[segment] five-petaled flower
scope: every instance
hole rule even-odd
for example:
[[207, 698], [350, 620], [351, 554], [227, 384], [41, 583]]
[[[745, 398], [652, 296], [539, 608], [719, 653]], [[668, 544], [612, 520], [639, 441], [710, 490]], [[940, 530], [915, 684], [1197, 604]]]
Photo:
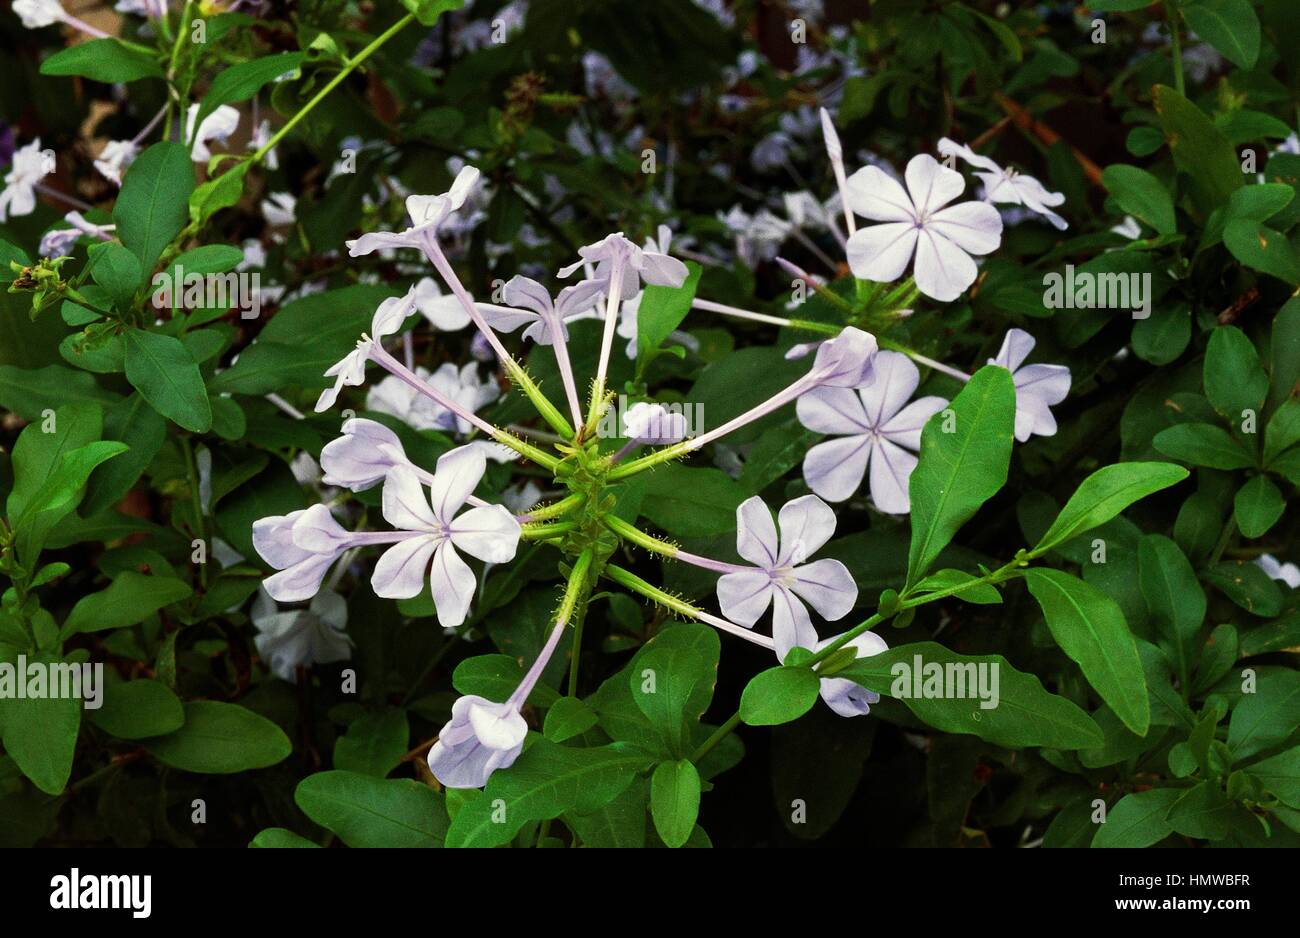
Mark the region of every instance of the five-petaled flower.
[[885, 283], [898, 279], [915, 257], [913, 272], [918, 290], [938, 301], [952, 301], [974, 282], [978, 271], [971, 255], [985, 255], [999, 247], [1003, 222], [996, 208], [982, 201], [948, 205], [964, 191], [965, 181], [960, 174], [943, 166], [926, 153], [912, 157], [905, 170], [906, 189], [876, 166], [863, 167], [847, 180], [848, 203], [856, 214], [883, 223], [861, 228], [848, 239], [846, 251], [850, 267], [857, 278]]
[[833, 502], [845, 501], [856, 492], [869, 467], [872, 501], [881, 512], [905, 515], [910, 507], [908, 480], [918, 461], [914, 454], [919, 450], [921, 430], [928, 419], [948, 404], [943, 397], [927, 396], [907, 404], [919, 383], [919, 372], [915, 364], [902, 353], [881, 350], [874, 359], [875, 383], [863, 389], [820, 387], [797, 399], [796, 409], [800, 422], [810, 430], [839, 437], [810, 447], [802, 465], [805, 480], [814, 493]]
[[1059, 230], [1065, 230], [1069, 225], [1062, 217], [1050, 208], [1064, 203], [1065, 197], [1061, 192], [1049, 192], [1038, 179], [1002, 167], [990, 158], [977, 154], [968, 146], [960, 145], [948, 138], [942, 138], [938, 144], [938, 151], [945, 156], [956, 156], [982, 171], [976, 171], [975, 175], [982, 180], [985, 186], [985, 197], [993, 203], [1022, 205], [1045, 218]]
[[367, 255], [378, 249], [405, 247], [424, 249], [432, 243], [440, 226], [456, 211], [462, 207], [480, 177], [479, 171], [471, 166], [465, 166], [458, 174], [447, 192], [435, 195], [411, 195], [406, 198], [405, 205], [412, 222], [411, 226], [401, 232], [369, 232], [357, 239], [345, 242], [352, 257]]
[[989, 364], [999, 365], [1012, 372], [1016, 399], [1015, 436], [1018, 441], [1025, 442], [1033, 435], [1050, 436], [1056, 434], [1057, 424], [1049, 408], [1065, 400], [1071, 385], [1071, 373], [1067, 366], [1052, 364], [1022, 364], [1037, 343], [1034, 337], [1022, 329], [1009, 329], [1000, 350], [995, 358], [989, 359]]
[[370, 334], [362, 336], [355, 349], [325, 372], [323, 376], [336, 378], [334, 385], [322, 391], [315, 406], [316, 413], [322, 412], [332, 407], [344, 386], [358, 386], [364, 383], [366, 364], [368, 360], [371, 343], [381, 342], [384, 338], [397, 332], [410, 314], [414, 305], [414, 288], [404, 296], [387, 298], [377, 307], [373, 315]]
[[832, 535], [837, 524], [833, 510], [814, 494], [795, 499], [782, 506], [775, 524], [768, 508], [759, 496], [750, 497], [737, 508], [737, 552], [756, 569], [738, 569], [720, 576], [716, 591], [724, 616], [744, 626], [753, 626], [771, 604], [773, 608], [772, 634], [778, 656], [782, 658], [793, 646], [814, 647], [818, 638], [803, 600], [808, 602], [827, 620], [834, 621], [848, 614], [856, 602], [858, 589], [850, 573], [841, 561], [830, 559], [806, 562]]
[[475, 574], [457, 552], [457, 548], [487, 563], [505, 563], [514, 558], [521, 532], [519, 523], [503, 505], [481, 505], [459, 514], [486, 471], [486, 458], [480, 448], [469, 446], [456, 448], [440, 457], [431, 481], [428, 499], [417, 473], [405, 466], [395, 466], [385, 477], [382, 502], [383, 516], [405, 537], [382, 554], [371, 578], [376, 595], [387, 598], [410, 598], [420, 594], [427, 575], [439, 623], [450, 628], [463, 623], [476, 588]]

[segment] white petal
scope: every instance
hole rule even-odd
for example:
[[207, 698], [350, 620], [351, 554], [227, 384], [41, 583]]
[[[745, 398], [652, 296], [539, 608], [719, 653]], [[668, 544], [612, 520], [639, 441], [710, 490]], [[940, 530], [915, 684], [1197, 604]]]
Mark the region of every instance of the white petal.
[[472, 494], [486, 470], [486, 459], [481, 448], [472, 446], [461, 446], [442, 455], [438, 460], [431, 487], [431, 499], [434, 515], [443, 525], [450, 524], [456, 513]]
[[384, 552], [377, 562], [371, 578], [371, 585], [376, 595], [385, 598], [402, 599], [416, 597], [422, 590], [430, 560], [439, 544], [438, 538], [429, 534], [405, 539], [395, 544]]
[[870, 454], [870, 444], [866, 435], [853, 435], [827, 441], [811, 447], [805, 456], [802, 469], [805, 480], [811, 490], [819, 496], [833, 502], [845, 501], [853, 495], [861, 484]]
[[926, 230], [937, 233], [951, 241], [967, 253], [979, 255], [988, 254], [1000, 245], [1003, 225], [999, 212], [992, 206], [982, 202], [967, 202], [944, 209], [932, 215], [925, 226]]
[[827, 504], [815, 495], [806, 495], [786, 503], [780, 510], [778, 517], [781, 547], [778, 565], [782, 566], [801, 563], [813, 554], [831, 538], [836, 526], [835, 513]]
[[832, 559], [823, 559], [794, 569], [795, 582], [790, 587], [794, 593], [809, 603], [823, 618], [832, 621], [842, 618], [851, 611], [857, 601], [858, 589], [851, 574], [842, 562]]
[[444, 542], [435, 553], [430, 573], [430, 584], [438, 620], [443, 627], [451, 628], [461, 625], [464, 621], [476, 589], [476, 580], [472, 571], [450, 543]]
[[811, 431], [828, 434], [857, 434], [869, 429], [861, 400], [856, 392], [850, 389], [833, 387], [820, 387], [797, 398], [796, 413], [802, 425]]
[[1014, 383], [1018, 394], [1029, 394], [1049, 405], [1060, 403], [1068, 395], [1071, 384], [1071, 373], [1067, 366], [1047, 364], [1032, 364], [1021, 367], [1014, 374]]
[[846, 186], [848, 205], [858, 215], [876, 221], [913, 223], [917, 216], [911, 199], [900, 184], [876, 166], [866, 166], [848, 177]]
[[539, 314], [548, 314], [553, 308], [551, 297], [547, 289], [537, 281], [517, 274], [503, 286], [502, 298], [506, 305], [525, 308]]
[[263, 587], [271, 597], [280, 602], [298, 602], [308, 600], [319, 591], [321, 581], [335, 558], [332, 554], [311, 554], [306, 559], [277, 573], [263, 581]]
[[767, 574], [760, 571], [723, 574], [718, 580], [716, 590], [721, 609], [727, 618], [746, 627], [752, 626], [762, 615], [770, 603], [774, 588]]
[[909, 161], [904, 173], [909, 194], [917, 215], [921, 219], [946, 205], [963, 192], [966, 183], [959, 173], [944, 166], [928, 154], [918, 154]]
[[419, 478], [409, 466], [394, 466], [386, 475], [382, 495], [382, 512], [385, 519], [394, 527], [400, 530], [421, 531], [440, 531], [437, 518], [431, 510]]
[[450, 527], [450, 537], [453, 544], [480, 560], [492, 563], [504, 563], [514, 559], [521, 531], [519, 523], [507, 509], [499, 504], [472, 508], [455, 518]]
[[873, 504], [881, 511], [890, 514], [905, 514], [910, 510], [909, 479], [918, 462], [916, 455], [883, 438], [873, 447], [870, 468], [870, 485]]
[[761, 498], [754, 495], [737, 507], [737, 551], [742, 558], [764, 569], [775, 567], [778, 551], [777, 531], [770, 512]]
[[846, 255], [850, 268], [857, 278], [878, 282], [891, 282], [900, 278], [911, 260], [916, 246], [919, 229], [911, 221], [882, 224], [860, 228], [847, 240]]
[[782, 661], [791, 648], [799, 646], [811, 649], [819, 640], [806, 608], [798, 598], [785, 589], [774, 589], [773, 594], [773, 616], [772, 635], [778, 657]]
[[642, 278], [646, 283], [677, 288], [682, 286], [689, 273], [685, 265], [679, 260], [668, 255], [652, 252], [643, 252], [643, 262], [641, 270]]
[[927, 229], [918, 240], [914, 276], [917, 287], [924, 294], [942, 302], [952, 301], [974, 282], [978, 271], [974, 261], [954, 243]]
[[882, 350], [876, 354], [873, 364], [874, 381], [870, 386], [859, 391], [862, 407], [865, 413], [867, 429], [879, 429], [896, 414], [914, 393], [919, 383], [919, 370], [907, 356], [897, 352]]
[[496, 750], [507, 750], [522, 744], [527, 733], [527, 724], [519, 713], [513, 707], [487, 706], [476, 704], [469, 706], [468, 717], [476, 737], [484, 745]]
[[881, 435], [895, 444], [919, 452], [921, 435], [925, 424], [935, 414], [943, 410], [949, 404], [948, 400], [937, 396], [926, 396], [913, 402], [901, 410], [880, 429]]
[[1006, 334], [1001, 347], [995, 358], [990, 360], [990, 364], [997, 364], [1012, 372], [1016, 372], [1035, 346], [1036, 340], [1029, 332], [1016, 328], [1010, 328]]

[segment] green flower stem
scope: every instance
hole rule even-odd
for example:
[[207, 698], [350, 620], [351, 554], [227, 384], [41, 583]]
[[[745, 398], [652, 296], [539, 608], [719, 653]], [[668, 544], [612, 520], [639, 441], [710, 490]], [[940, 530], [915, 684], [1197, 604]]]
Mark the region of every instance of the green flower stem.
[[577, 526], [574, 522], [547, 523], [525, 524], [521, 526], [521, 538], [526, 539], [543, 539], [555, 537], [568, 533]]
[[603, 523], [613, 532], [626, 540], [654, 553], [667, 557], [675, 557], [678, 552], [678, 548], [670, 543], [660, 540], [613, 515], [607, 515], [602, 518]]
[[495, 441], [512, 449], [528, 459], [553, 472], [560, 465], [560, 460], [553, 456], [527, 443], [515, 436], [503, 430], [496, 429], [491, 435]]
[[627, 570], [612, 564], [607, 564], [604, 571], [605, 575], [626, 588], [642, 595], [678, 614], [704, 623], [769, 650], [773, 648], [772, 640], [751, 630], [704, 611], [656, 587]]
[[540, 387], [532, 380], [523, 367], [512, 357], [507, 357], [503, 363], [512, 381], [519, 386], [522, 391], [545, 421], [562, 437], [568, 441], [575, 437], [575, 430], [563, 415], [541, 391]]
[[[183, 434], [180, 439], [185, 461], [189, 487], [191, 491], [196, 528], [195, 533], [204, 540], [205, 561], [209, 547], [205, 521], [202, 509], [199, 475], [194, 451], [189, 437]], [[207, 563], [200, 563], [199, 570], [201, 588], [207, 589]]]
[[557, 622], [573, 622], [574, 629], [567, 692], [569, 696], [577, 697], [580, 656], [585, 610], [578, 610], [579, 602], [585, 595], [590, 585], [588, 576], [594, 559], [593, 548], [588, 548], [581, 553], [571, 569], [566, 588], [557, 617]]
[[684, 456], [692, 451], [691, 441], [687, 440], [670, 446], [660, 448], [649, 454], [616, 467], [610, 471], [607, 477], [611, 482], [637, 474], [652, 467]]
[[549, 505], [533, 509], [525, 513], [528, 522], [533, 522], [551, 519], [565, 515], [572, 509], [581, 505], [587, 499], [585, 493], [575, 493]]
[[271, 150], [302, 120], [342, 82], [365, 61], [380, 48], [416, 19], [414, 14], [408, 13], [377, 37], [354, 57], [305, 105], [276, 132], [267, 143], [255, 152], [250, 159], [251, 164], [259, 164]]

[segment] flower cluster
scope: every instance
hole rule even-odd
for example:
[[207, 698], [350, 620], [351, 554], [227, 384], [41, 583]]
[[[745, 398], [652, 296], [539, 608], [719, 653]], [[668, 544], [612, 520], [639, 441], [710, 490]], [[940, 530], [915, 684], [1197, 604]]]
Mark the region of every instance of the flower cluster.
[[[477, 787], [519, 755], [528, 729], [522, 710], [567, 627], [601, 578], [613, 580], [684, 615], [769, 648], [784, 662], [797, 648], [816, 653], [834, 643], [861, 657], [884, 651], [885, 643], [870, 631], [822, 639], [812, 614], [834, 623], [854, 610], [859, 589], [841, 561], [814, 557], [836, 531], [836, 514], [827, 503], [851, 499], [869, 474], [870, 499], [879, 512], [905, 515], [923, 427], [949, 403], [937, 394], [913, 399], [921, 383], [920, 363], [969, 381], [968, 375], [907, 350], [882, 349], [874, 335], [848, 324], [806, 350], [813, 358], [806, 373], [763, 402], [710, 430], [691, 437], [683, 418], [650, 401], [637, 402], [622, 418], [622, 444], [600, 432], [614, 395], [606, 388], [613, 340], [645, 286], [682, 287], [688, 268], [668, 253], [670, 233], [639, 246], [619, 232], [579, 249], [579, 259], [558, 271], [559, 278], [582, 277], [553, 295], [539, 280], [517, 275], [504, 285], [501, 304], [477, 302], [458, 278], [440, 243], [440, 229], [453, 227], [481, 183], [477, 169], [464, 165], [446, 193], [406, 198], [410, 226], [399, 232], [371, 232], [347, 243], [351, 256], [408, 248], [421, 252], [449, 292], [428, 278], [380, 304], [355, 348], [325, 372], [334, 382], [319, 395], [317, 412], [333, 407], [344, 388], [363, 386], [372, 363], [388, 374], [368, 392], [368, 407], [420, 429], [442, 429], [465, 442], [441, 455], [431, 473], [408, 458], [397, 432], [370, 418], [351, 418], [321, 453], [322, 483], [356, 492], [381, 484], [384, 530], [348, 531], [325, 504], [256, 522], [253, 542], [264, 560], [279, 571], [264, 582], [267, 595], [283, 603], [315, 597], [331, 567], [338, 577], [361, 548], [383, 548], [369, 576], [378, 596], [408, 600], [428, 590], [439, 623], [452, 629], [468, 622], [478, 579], [466, 558], [492, 565], [513, 561], [522, 539], [552, 542], [569, 558], [568, 583], [549, 638], [517, 689], [502, 703], [471, 694], [458, 699], [427, 760], [432, 773], [449, 787]], [[811, 494], [795, 497], [774, 514], [760, 497], [749, 498], [736, 509], [736, 563], [690, 553], [613, 514], [607, 492], [623, 480], [699, 450], [790, 403], [802, 425], [828, 438], [807, 450], [802, 471]], [[907, 166], [906, 189], [872, 165], [846, 177], [830, 120], [824, 127], [850, 231], [844, 245], [850, 268], [864, 281], [893, 281], [912, 264], [915, 290], [938, 300], [952, 300], [975, 280], [977, 257], [998, 247], [1002, 220], [988, 202], [949, 204], [963, 191], [962, 177], [923, 154]], [[551, 428], [534, 442], [479, 416], [497, 397], [497, 381], [480, 379], [478, 362], [428, 371], [394, 355], [384, 345], [419, 320], [417, 313], [439, 330], [472, 324], [511, 382]], [[1069, 370], [1053, 365], [1024, 365], [1034, 338], [1012, 329], [993, 363], [1012, 371], [1017, 395], [1016, 438], [1056, 431], [1050, 410], [1069, 391]], [[618, 541], [715, 573], [719, 616], [673, 597], [610, 562]], [[475, 496], [491, 459], [504, 453], [550, 472], [561, 497], [518, 512]], [[553, 407], [499, 337], [513, 332], [553, 353], [568, 405], [567, 416]], [[591, 317], [601, 322], [601, 348], [584, 408], [568, 347], [570, 323]], [[866, 714], [877, 696], [848, 680], [825, 676], [820, 694], [836, 714]], [[325, 655], [341, 656], [329, 607], [303, 614]], [[986, 182], [991, 200], [1012, 191], [1027, 206], [1052, 202], [1014, 180]], [[727, 315], [796, 324], [700, 300], [695, 306]], [[273, 655], [286, 643], [273, 623], [264, 640]], [[854, 213], [882, 223], [855, 231]], [[986, 162], [963, 149], [960, 155], [993, 173]], [[770, 613], [770, 638], [755, 628]]]

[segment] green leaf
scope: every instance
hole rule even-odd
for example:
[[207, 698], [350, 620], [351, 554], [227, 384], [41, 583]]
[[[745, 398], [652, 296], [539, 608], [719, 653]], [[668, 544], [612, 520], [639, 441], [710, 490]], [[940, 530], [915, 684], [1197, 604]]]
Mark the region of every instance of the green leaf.
[[1015, 392], [1009, 371], [996, 366], [986, 366], [977, 372], [944, 412], [933, 415], [922, 430], [919, 462], [910, 479], [912, 531], [907, 580], [913, 586], [920, 579], [962, 525], [1005, 484], [1014, 436]]
[[318, 844], [284, 828], [267, 828], [258, 833], [250, 843], [249, 848], [320, 848]]
[[1030, 554], [1036, 557], [1084, 532], [1107, 522], [1137, 501], [1183, 480], [1189, 475], [1186, 469], [1169, 463], [1153, 462], [1127, 462], [1104, 467], [1087, 477], [1072, 496]]
[[13, 486], [7, 499], [6, 512], [11, 521], [16, 521], [56, 471], [64, 455], [100, 439], [102, 429], [102, 410], [98, 405], [90, 403], [68, 403], [53, 411], [49, 419], [41, 419], [24, 428], [13, 448], [12, 457], [14, 476]]
[[399, 709], [390, 709], [375, 713], [366, 713], [351, 723], [345, 735], [338, 737], [335, 743], [333, 765], [337, 769], [383, 778], [399, 765], [408, 748], [409, 728], [406, 713]]
[[1271, 579], [1256, 563], [1243, 561], [1227, 561], [1216, 565], [1204, 571], [1203, 576], [1206, 582], [1216, 587], [1241, 608], [1257, 616], [1270, 617], [1278, 615], [1282, 610], [1284, 599], [1282, 590], [1277, 581]]
[[126, 444], [113, 441], [96, 441], [61, 455], [57, 468], [35, 494], [13, 525], [17, 533], [17, 546], [20, 559], [25, 563], [34, 563], [52, 529], [75, 509], [82, 495], [87, 480], [96, 467], [126, 450]]
[[1234, 498], [1234, 511], [1238, 529], [1248, 538], [1262, 537], [1280, 519], [1285, 509], [1285, 501], [1280, 490], [1267, 476], [1260, 475], [1253, 478], [1239, 489]]
[[[0, 706], [0, 724], [5, 752], [40, 790], [52, 796], [62, 793], [70, 776], [83, 707], [82, 699], [71, 696], [6, 698]], [[50, 681], [55, 679], [52, 669], [57, 667], [81, 669], [81, 665], [50, 656], [27, 657], [28, 666], [35, 664], [51, 669]], [[15, 673], [15, 680], [26, 680], [25, 674]]]
[[143, 278], [147, 280], [160, 254], [182, 229], [187, 219], [187, 202], [195, 184], [194, 170], [189, 150], [179, 143], [160, 142], [149, 147], [135, 159], [127, 171], [112, 215], [121, 242], [135, 254], [140, 263]]
[[1203, 377], [1206, 396], [1216, 411], [1233, 425], [1238, 425], [1245, 417], [1244, 411], [1250, 410], [1257, 417], [1262, 410], [1269, 386], [1269, 380], [1253, 344], [1243, 331], [1233, 326], [1221, 326], [1212, 331], [1207, 348], [1203, 372]]
[[89, 251], [89, 268], [94, 281], [107, 291], [116, 309], [122, 312], [133, 311], [134, 295], [142, 280], [140, 263], [135, 254], [117, 242], [92, 245]]
[[669, 751], [679, 757], [684, 755], [691, 736], [691, 729], [708, 707], [717, 677], [720, 643], [715, 630], [697, 623], [680, 623], [666, 628], [644, 645], [631, 662], [627, 681], [635, 704], [662, 737]]
[[1123, 164], [1113, 164], [1102, 172], [1102, 182], [1121, 210], [1145, 222], [1161, 235], [1173, 235], [1177, 230], [1173, 201], [1166, 185], [1150, 173], [1137, 167]]
[[1271, 464], [1276, 457], [1300, 442], [1300, 398], [1291, 398], [1284, 401], [1269, 420], [1265, 433], [1264, 457], [1266, 465]]
[[176, 695], [161, 682], [151, 679], [139, 679], [107, 684], [102, 708], [86, 710], [87, 718], [98, 727], [120, 739], [141, 739], [171, 733], [181, 728], [185, 719], [183, 707]]
[[423, 26], [432, 26], [443, 13], [458, 10], [463, 8], [465, 0], [401, 0], [402, 6], [412, 13]]
[[1185, 791], [1171, 807], [1165, 819], [1173, 831], [1188, 837], [1216, 840], [1224, 838], [1227, 834], [1232, 803], [1224, 796], [1217, 781], [1206, 780]]
[[682, 286], [677, 288], [654, 285], [646, 285], [637, 312], [637, 332], [638, 362], [647, 363], [664, 341], [681, 323], [689, 312], [698, 284], [702, 268], [694, 262], [688, 262], [689, 274]]
[[562, 813], [592, 814], [611, 801], [628, 787], [635, 775], [647, 769], [650, 761], [644, 754], [626, 748], [606, 747], [584, 749], [562, 746], [540, 737], [534, 739], [511, 767], [497, 770], [489, 779], [482, 796], [463, 806], [452, 822], [446, 838], [447, 847], [491, 847], [509, 842], [527, 822], [558, 817]]
[[83, 516], [90, 517], [110, 509], [124, 497], [162, 448], [166, 435], [167, 421], [139, 394], [133, 394], [123, 404], [105, 410], [102, 435], [107, 439], [120, 441], [128, 446], [128, 450], [95, 470], [88, 483], [85, 497], [80, 507]]
[[721, 470], [709, 467], [691, 468], [674, 463], [657, 469], [646, 475], [646, 498], [642, 508], [642, 514], [667, 533], [681, 537], [702, 537], [734, 531], [736, 526], [736, 510], [749, 494], [741, 485]]
[[82, 597], [73, 608], [63, 626], [62, 636], [120, 628], [136, 624], [161, 609], [191, 596], [193, 591], [187, 583], [173, 577], [144, 575], [133, 570], [126, 570], [119, 574], [106, 589]]
[[686, 843], [694, 829], [700, 804], [701, 784], [699, 773], [689, 760], [682, 759], [677, 761], [660, 763], [654, 770], [651, 780], [651, 811], [656, 830], [663, 842], [670, 848], [680, 847]]
[[1246, 772], [1257, 779], [1283, 803], [1292, 808], [1300, 810], [1300, 745], [1280, 754], [1264, 760], [1246, 768]]
[[1079, 664], [1089, 682], [1127, 727], [1138, 736], [1145, 736], [1150, 724], [1150, 707], [1141, 659], [1122, 611], [1112, 599], [1086, 582], [1061, 571], [1043, 568], [1030, 568], [1024, 574], [1029, 590], [1042, 608], [1052, 635], [1065, 654]]
[[163, 78], [163, 71], [154, 56], [125, 45], [114, 37], [89, 40], [59, 51], [41, 63], [40, 74], [48, 76], [79, 76], [107, 84], [125, 83], [144, 78]]
[[1170, 147], [1176, 166], [1191, 178], [1193, 199], [1203, 214], [1227, 203], [1232, 193], [1244, 184], [1236, 152], [1229, 141], [1199, 107], [1168, 86], [1156, 85], [1154, 91], [1154, 104], [1158, 119]]
[[741, 718], [748, 725], [777, 725], [795, 720], [808, 711], [817, 700], [820, 688], [820, 678], [810, 668], [778, 666], [768, 669], [751, 678], [742, 694], [740, 709]]
[[1268, 669], [1258, 671], [1254, 693], [1243, 693], [1231, 715], [1227, 744], [1235, 760], [1242, 760], [1272, 747], [1289, 738], [1300, 724], [1300, 672], [1286, 669]]
[[298, 69], [306, 57], [302, 52], [288, 52], [245, 61], [226, 68], [216, 75], [203, 99], [192, 126], [199, 127], [205, 118], [220, 106], [249, 99], [268, 83]]
[[156, 410], [185, 429], [198, 433], [207, 432], [212, 425], [212, 412], [201, 373], [191, 354], [181, 342], [173, 337], [131, 327], [124, 333], [126, 344], [125, 370], [127, 379]]
[[57, 363], [37, 369], [24, 369], [9, 365], [0, 365], [0, 405], [13, 411], [29, 421], [40, 420], [44, 411], [74, 403], [113, 404], [121, 400], [120, 396], [98, 386], [93, 375]]
[[196, 225], [202, 225], [218, 211], [233, 206], [238, 203], [243, 193], [243, 181], [251, 165], [247, 160], [242, 162], [205, 181], [190, 193], [187, 200], [188, 212], [191, 222]]
[[1195, 0], [1180, 7], [1190, 29], [1236, 65], [1247, 70], [1254, 68], [1260, 52], [1260, 23], [1249, 0]]
[[1225, 245], [1236, 259], [1246, 266], [1275, 277], [1293, 286], [1300, 283], [1300, 258], [1285, 235], [1259, 222], [1249, 219], [1236, 218], [1228, 220], [1224, 227], [1223, 240]]
[[294, 800], [306, 815], [319, 825], [331, 831], [350, 847], [441, 848], [448, 826], [447, 812], [439, 795], [429, 787], [409, 779], [384, 779], [348, 771], [319, 772], [304, 778], [295, 789]]
[[1158, 788], [1126, 795], [1108, 811], [1105, 823], [1100, 826], [1092, 841], [1092, 848], [1114, 848], [1119, 847], [1138, 848], [1151, 846], [1167, 837], [1173, 831], [1166, 820], [1167, 813], [1182, 793], [1182, 789]]
[[[452, 675], [452, 686], [461, 693], [481, 696], [494, 702], [504, 702], [520, 684], [524, 675], [518, 660], [505, 654], [492, 654], [467, 658], [458, 664]], [[527, 702], [533, 706], [550, 707], [559, 699], [555, 691], [540, 681], [530, 694]]]
[[596, 725], [598, 721], [598, 715], [582, 700], [572, 697], [561, 697], [549, 708], [545, 719], [543, 732], [547, 739], [559, 743], [582, 734]]
[[1206, 614], [1207, 600], [1190, 562], [1174, 542], [1163, 535], [1152, 534], [1144, 537], [1139, 544], [1138, 554], [1140, 587], [1158, 631], [1172, 650], [1175, 669], [1184, 685], [1190, 673], [1192, 647]]
[[[956, 589], [952, 596], [974, 604], [997, 604], [1002, 602], [1002, 597], [997, 588], [991, 584], [983, 581], [973, 575], [957, 569], [944, 569], [927, 576], [913, 588], [914, 595], [919, 595]], [[963, 588], [963, 584], [969, 584]]]
[[[931, 641], [898, 646], [882, 653], [857, 660], [835, 675], [881, 694], [900, 699], [920, 720], [942, 731], [974, 735], [998, 745], [1014, 748], [1037, 746], [1065, 749], [1087, 749], [1101, 746], [1104, 738], [1092, 718], [1070, 701], [1046, 691], [1037, 677], [1016, 670], [1000, 655], [973, 656], [959, 655]], [[981, 700], [976, 682], [981, 664], [985, 669], [985, 697]], [[933, 686], [938, 674], [939, 686]]]
[[144, 741], [145, 748], [164, 764], [184, 771], [209, 774], [229, 774], [267, 767], [283, 761], [292, 751], [290, 740], [276, 724], [245, 708], [229, 703], [201, 700], [184, 703], [185, 723], [179, 731]]
[[1255, 459], [1239, 442], [1219, 426], [1205, 423], [1180, 423], [1165, 429], [1156, 434], [1151, 443], [1162, 454], [1194, 465], [1220, 469], [1234, 469], [1249, 468], [1255, 465]]

